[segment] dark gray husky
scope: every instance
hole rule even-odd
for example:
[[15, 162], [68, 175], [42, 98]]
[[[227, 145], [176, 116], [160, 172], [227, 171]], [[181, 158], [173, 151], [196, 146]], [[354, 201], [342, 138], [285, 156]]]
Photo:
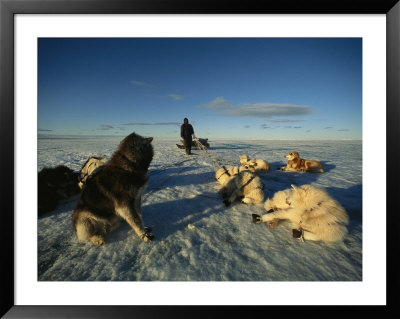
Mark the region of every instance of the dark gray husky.
[[80, 199], [72, 215], [72, 219], [78, 240], [82, 241], [89, 240], [95, 245], [99, 246], [104, 244], [106, 235], [117, 228], [121, 218], [125, 220], [143, 241], [148, 242], [154, 239], [154, 235], [150, 233], [150, 229], [144, 227], [141, 208], [141, 198], [148, 181], [148, 169], [153, 156], [153, 148], [151, 144], [153, 138], [144, 138], [134, 133], [132, 133], [123, 140], [109, 162], [96, 172], [89, 176], [84, 187], [83, 187]]

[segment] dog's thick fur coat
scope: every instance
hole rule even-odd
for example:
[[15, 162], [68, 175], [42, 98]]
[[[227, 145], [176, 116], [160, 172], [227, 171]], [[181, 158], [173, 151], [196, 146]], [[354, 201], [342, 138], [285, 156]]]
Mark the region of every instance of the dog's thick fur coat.
[[248, 204], [255, 204], [260, 203], [264, 201], [264, 195], [263, 191], [264, 185], [259, 177], [250, 172], [243, 172], [239, 173], [237, 167], [222, 167], [217, 170], [215, 176], [217, 180], [222, 186], [219, 192], [223, 198], [225, 198], [224, 202], [227, 207], [234, 202], [237, 198], [241, 198], [241, 202]]
[[119, 219], [125, 220], [142, 240], [147, 242], [152, 240], [154, 237], [144, 226], [142, 218], [141, 203], [141, 196], [147, 184], [148, 178], [148, 169], [153, 156], [153, 149], [151, 144], [152, 138], [144, 138], [134, 133], [132, 133], [122, 141], [108, 163], [104, 165], [101, 169], [89, 176], [82, 191], [80, 199], [73, 213], [72, 218], [73, 224], [79, 241], [90, 240], [93, 244], [99, 246], [105, 244], [105, 236], [119, 226]]
[[295, 230], [299, 230], [305, 240], [322, 241], [332, 242], [342, 240], [347, 232], [346, 226], [349, 221], [348, 216], [344, 208], [324, 190], [310, 185], [303, 185], [299, 187], [292, 185], [292, 189], [288, 189], [275, 193], [272, 199], [267, 199], [264, 206], [267, 211], [274, 211], [261, 216], [253, 214], [253, 221], [257, 223], [269, 222], [273, 228], [280, 219], [289, 219]]
[[284, 156], [288, 161], [287, 165], [280, 168], [280, 170], [285, 171], [291, 171], [312, 172], [324, 172], [324, 165], [320, 162], [316, 160], [307, 160], [300, 158], [299, 152], [293, 151], [288, 154]]
[[240, 166], [240, 171], [248, 171], [257, 173], [258, 172], [266, 172], [270, 170], [270, 164], [264, 160], [260, 159], [249, 159], [248, 155], [241, 155], [240, 158], [241, 168]]

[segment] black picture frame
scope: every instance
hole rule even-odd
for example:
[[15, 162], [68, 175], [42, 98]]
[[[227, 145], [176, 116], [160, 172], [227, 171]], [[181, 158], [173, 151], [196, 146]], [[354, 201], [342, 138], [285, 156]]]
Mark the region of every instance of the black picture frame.
[[[399, 269], [396, 254], [396, 245], [399, 241], [395, 233], [397, 211], [395, 204], [395, 183], [398, 179], [398, 169], [394, 161], [398, 158], [398, 151], [400, 91], [399, 71], [400, 43], [400, 3], [396, 0], [287, 0], [283, 1], [275, 0], [238, 2], [234, 1], [160, 0], [30, 0], [0, 0], [0, 60], [1, 65], [0, 84], [0, 172], [1, 190], [0, 194], [1, 210], [1, 229], [0, 233], [2, 246], [1, 259], [1, 303], [0, 314], [6, 318], [145, 318], [188, 317], [192, 318], [213, 316], [224, 317], [235, 315], [248, 317], [259, 311], [263, 316], [280, 315], [290, 316], [313, 315], [320, 311], [329, 316], [353, 317], [363, 315], [384, 318], [391, 318], [399, 315], [397, 287], [399, 280], [395, 272]], [[330, 14], [385, 14], [387, 23], [387, 61], [386, 150], [386, 168], [387, 186], [387, 204], [387, 306], [319, 306], [309, 310], [309, 306], [288, 306], [284, 307], [272, 306], [181, 306], [177, 305], [163, 306], [16, 306], [14, 302], [14, 187], [15, 161], [14, 148], [14, 15], [19, 14], [141, 14]]]

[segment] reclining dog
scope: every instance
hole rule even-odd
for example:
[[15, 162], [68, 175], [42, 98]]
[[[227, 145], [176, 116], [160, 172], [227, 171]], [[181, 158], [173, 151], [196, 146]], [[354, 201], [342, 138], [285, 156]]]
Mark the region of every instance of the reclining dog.
[[322, 241], [332, 242], [342, 240], [347, 232], [346, 226], [349, 221], [348, 215], [343, 207], [324, 190], [310, 185], [303, 185], [299, 187], [292, 185], [292, 189], [288, 189], [275, 193], [272, 199], [267, 199], [264, 206], [268, 213], [261, 216], [252, 213], [252, 219], [254, 223], [268, 222], [270, 227], [275, 227], [279, 221], [284, 219], [289, 220], [294, 228], [292, 232], [293, 237], [305, 240]]
[[281, 171], [290, 171], [311, 172], [324, 172], [324, 165], [320, 162], [316, 160], [307, 160], [300, 158], [299, 152], [293, 151], [288, 154], [284, 156], [288, 161], [287, 165], [280, 168]]
[[244, 172], [238, 173], [238, 167], [232, 169], [232, 174], [229, 173], [229, 170], [223, 167], [218, 169], [215, 175], [217, 180], [222, 186], [219, 192], [224, 199], [224, 204], [228, 206], [233, 203], [236, 199], [240, 198], [243, 203], [249, 204], [253, 204], [262, 203], [264, 200], [264, 195], [263, 191], [264, 185], [259, 177], [250, 172]]
[[234, 176], [238, 174], [239, 174], [239, 168], [235, 166], [223, 166], [217, 170], [215, 174], [215, 177], [217, 181], [220, 185], [222, 185], [226, 184], [229, 179]]
[[78, 174], [71, 169], [63, 165], [58, 165], [60, 166], [50, 168], [48, 167], [43, 168], [38, 174], [38, 215], [42, 215], [55, 209], [60, 201], [80, 193], [80, 190], [77, 185]]
[[240, 171], [260, 172], [265, 172], [270, 170], [270, 166], [269, 163], [261, 159], [249, 159], [248, 155], [241, 155], [240, 158], [241, 168], [240, 166]]

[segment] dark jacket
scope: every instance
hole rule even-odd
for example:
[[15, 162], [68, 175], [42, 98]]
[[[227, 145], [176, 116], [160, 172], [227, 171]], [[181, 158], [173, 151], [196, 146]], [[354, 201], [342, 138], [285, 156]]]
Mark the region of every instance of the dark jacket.
[[181, 138], [187, 140], [191, 139], [192, 135], [194, 132], [193, 128], [191, 124], [182, 124], [181, 127]]

